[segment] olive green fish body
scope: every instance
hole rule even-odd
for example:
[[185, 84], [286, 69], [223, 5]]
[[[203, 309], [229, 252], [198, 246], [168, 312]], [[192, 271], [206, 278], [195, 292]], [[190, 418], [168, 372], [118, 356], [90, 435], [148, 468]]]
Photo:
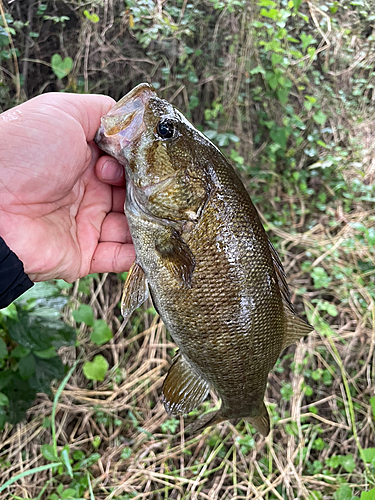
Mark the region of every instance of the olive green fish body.
[[[269, 432], [269, 420], [263, 401], [268, 375], [284, 347], [312, 330], [310, 326], [297, 316], [291, 303], [283, 269], [275, 251], [269, 241], [255, 209], [242, 183], [223, 155], [170, 104], [158, 98], [151, 88], [143, 84], [135, 89], [115, 106], [126, 113], [115, 115], [107, 129], [104, 123], [96, 138], [99, 146], [115, 156], [125, 165], [127, 181], [126, 213], [137, 257], [125, 286], [123, 305], [124, 314], [128, 315], [147, 297], [149, 289], [156, 308], [179, 349], [163, 386], [163, 401], [168, 412], [172, 414], [188, 413], [204, 400], [211, 387], [222, 400], [222, 408], [205, 425], [233, 418], [248, 418], [264, 436]], [[117, 137], [124, 130], [125, 139]]]

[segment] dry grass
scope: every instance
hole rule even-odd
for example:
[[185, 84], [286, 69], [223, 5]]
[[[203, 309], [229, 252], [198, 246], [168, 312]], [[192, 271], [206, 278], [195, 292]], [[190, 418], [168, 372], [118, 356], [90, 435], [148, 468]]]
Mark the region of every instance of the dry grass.
[[[369, 399], [374, 393], [375, 302], [373, 296], [356, 282], [339, 308], [339, 315], [329, 320], [331, 332], [327, 337], [326, 330], [314, 333], [286, 352], [269, 379], [267, 397], [274, 420], [272, 433], [265, 439], [255, 434], [253, 446], [243, 447], [243, 438], [253, 433], [247, 423], [225, 423], [192, 437], [183, 433], [183, 419], [179, 422], [175, 433], [163, 432], [160, 427], [168, 418], [160, 402], [161, 383], [171, 360], [170, 354], [174, 346], [158, 317], [141, 310], [133, 321], [134, 328], [121, 324], [116, 315], [121, 284], [112, 276], [104, 276], [94, 283], [91, 303], [98, 317], [105, 318], [117, 333], [111, 342], [93, 351], [85, 331], [81, 332], [81, 348], [90, 357], [99, 352], [107, 358], [112, 368], [105, 381], [89, 387], [79, 365], [63, 390], [58, 403], [56, 417], [58, 450], [68, 444], [71, 450], [82, 450], [89, 456], [93, 451], [94, 436], [100, 436], [99, 452], [102, 458], [90, 468], [95, 499], [119, 498], [127, 493], [135, 493], [135, 498], [208, 499], [292, 498], [310, 499], [311, 490], [319, 491], [327, 498], [331, 498], [338, 485], [338, 475], [353, 484], [354, 493], [366, 489], [365, 467], [360, 457], [361, 449], [375, 446], [373, 417]], [[359, 212], [329, 228], [319, 225], [309, 232], [294, 236], [275, 230], [283, 239], [285, 262], [294, 290], [305, 288], [302, 298], [311, 321], [329, 319], [318, 307], [312, 308], [311, 299], [318, 295], [332, 294], [334, 303], [346, 281], [334, 282], [326, 292], [312, 289], [310, 276], [299, 271], [299, 263], [309, 251], [315, 265], [352, 266], [355, 260], [375, 259], [374, 249], [358, 246], [353, 254], [347, 255], [341, 244], [354, 236], [353, 221], [365, 221], [375, 213]], [[1, 461], [9, 463], [2, 471], [2, 479], [6, 480], [26, 470], [46, 463], [40, 451], [40, 445], [51, 442], [51, 430], [41, 425], [44, 417], [51, 417], [52, 403], [47, 397], [41, 395], [29, 414], [28, 421], [13, 428], [8, 427], [2, 436]], [[7, 499], [13, 494], [21, 498], [34, 498], [52, 477], [51, 470], [25, 477], [9, 488], [0, 498]], [[351, 475], [342, 469], [331, 469], [325, 465], [325, 460], [336, 455], [353, 454], [356, 466]], [[307, 375], [318, 368], [331, 374], [331, 383], [327, 384], [312, 379]], [[63, 355], [71, 365], [76, 358], [77, 350], [69, 348]], [[319, 473], [313, 473], [309, 468], [315, 459], [325, 466]], [[290, 383], [290, 396], [281, 395], [280, 389]], [[131, 457], [121, 458], [123, 448], [131, 448]], [[366, 301], [368, 314], [364, 314], [359, 298]], [[308, 397], [304, 388], [307, 383], [314, 391]], [[318, 437], [324, 440], [323, 450], [316, 446]], [[60, 476], [59, 481], [69, 483], [68, 477]], [[52, 481], [46, 491], [55, 491]], [[359, 281], [369, 279], [366, 275], [359, 276]], [[75, 287], [73, 298], [79, 298]], [[322, 260], [322, 247], [327, 249]]]
[[[375, 208], [358, 202], [355, 211], [346, 213], [341, 200], [328, 213], [320, 213], [310, 229], [306, 230], [304, 198], [298, 195], [286, 196], [279, 187], [277, 194], [289, 210], [293, 233], [265, 221], [271, 233], [279, 237], [279, 248], [299, 310], [307, 314], [318, 330], [286, 351], [269, 377], [267, 399], [273, 419], [271, 434], [265, 439], [258, 435], [244, 422], [223, 423], [196, 436], [184, 434], [184, 421], [176, 422], [176, 432], [160, 428], [169, 419], [160, 402], [161, 384], [171, 361], [174, 345], [158, 317], [145, 309], [137, 312], [128, 326], [120, 322], [118, 306], [122, 285], [116, 276], [105, 274], [91, 284], [90, 302], [97, 318], [104, 318], [112, 327], [115, 338], [102, 347], [94, 347], [85, 328], [80, 328], [80, 346], [63, 351], [64, 360], [72, 366], [80, 354], [88, 360], [100, 352], [112, 367], [103, 383], [89, 383], [83, 374], [81, 360], [66, 385], [57, 404], [56, 421], [58, 451], [68, 444], [71, 451], [82, 450], [88, 458], [97, 451], [101, 458], [88, 468], [95, 499], [138, 498], [233, 500], [238, 499], [331, 499], [342, 481], [350, 484], [356, 495], [370, 486], [375, 477], [361, 459], [362, 449], [375, 447], [373, 412], [369, 400], [375, 393], [374, 353], [375, 341], [375, 250], [364, 241], [356, 223], [375, 227]], [[47, 62], [55, 51], [74, 58], [74, 67], [65, 90], [76, 91], [78, 78], [83, 79], [83, 91], [109, 93], [116, 99], [141, 80], [157, 81], [164, 63], [172, 68], [170, 80], [163, 88], [180, 108], [188, 109], [187, 101], [197, 84], [177, 81], [174, 71], [177, 53], [166, 60], [162, 45], [151, 46], [153, 57], [147, 57], [128, 30], [129, 17], [126, 13], [120, 21], [117, 2], [105, 0], [100, 22], [96, 25], [84, 20], [68, 38], [58, 24], [52, 34], [42, 27], [40, 19], [34, 15], [32, 30], [40, 30], [40, 39], [27, 45], [20, 70], [26, 78], [26, 97], [48, 90], [59, 90], [62, 85], [41, 60], [40, 52]], [[238, 36], [233, 51], [219, 48], [213, 59], [223, 55], [225, 75], [212, 65], [210, 76], [204, 77], [205, 68], [198, 68], [200, 106], [193, 111], [194, 123], [202, 123], [203, 110], [220, 97], [228, 111], [228, 123], [241, 139], [240, 153], [253, 165], [267, 144], [254, 151], [252, 135], [255, 131], [256, 105], [251, 102], [249, 89], [245, 86], [243, 116], [234, 104], [240, 92], [240, 84], [246, 77], [245, 60], [257, 57], [245, 20], [234, 15], [216, 16], [213, 33], [233, 32]], [[12, 428], [8, 426], [0, 437], [0, 484], [17, 475], [48, 463], [41, 453], [41, 445], [52, 443], [51, 427], [42, 425], [45, 418], [52, 418], [52, 401], [40, 394], [26, 421]], [[365, 42], [353, 34], [351, 61], [339, 57], [344, 45], [344, 30], [333, 30], [330, 24], [322, 31], [320, 25], [326, 14], [312, 2], [306, 2], [306, 9], [320, 38], [319, 65], [330, 64], [328, 74], [336, 93], [353, 85], [351, 76], [358, 71], [366, 79], [373, 54]], [[330, 124], [334, 143], [347, 144], [348, 132], [364, 145], [363, 166], [346, 171], [347, 178], [362, 177], [369, 186], [373, 183], [375, 167], [373, 119], [365, 109], [354, 110], [364, 121], [355, 128], [345, 106], [338, 99], [326, 105], [337, 105]], [[0, 494], [1, 500], [13, 498], [48, 499], [60, 483], [70, 485], [70, 477], [48, 470], [25, 476]], [[325, 462], [336, 455], [354, 457], [355, 467], [350, 473], [343, 467], [331, 467]], [[311, 274], [317, 266], [324, 268], [330, 280], [325, 287], [315, 286]], [[79, 20], [79, 2], [66, 1], [61, 12]], [[72, 292], [73, 309], [88, 298], [80, 293], [77, 282]], [[350, 27], [358, 22], [358, 16], [348, 10], [342, 27]], [[321, 307], [326, 302], [337, 306], [338, 316], [331, 316]], [[13, 16], [27, 8], [9, 4]], [[307, 71], [312, 62], [306, 57], [306, 68], [293, 67], [293, 71]], [[282, 118], [279, 104], [274, 102], [276, 119]], [[218, 402], [213, 394], [204, 410]], [[292, 203], [300, 205], [302, 215], [298, 217]], [[308, 260], [311, 266], [302, 272], [301, 267]], [[71, 311], [66, 310], [66, 319], [72, 322]], [[91, 498], [88, 486], [83, 498]], [[323, 497], [311, 496], [313, 491], [319, 492]], [[71, 50], [71, 39], [78, 47]], [[312, 373], [322, 375], [315, 380]], [[130, 457], [123, 453], [130, 448]]]

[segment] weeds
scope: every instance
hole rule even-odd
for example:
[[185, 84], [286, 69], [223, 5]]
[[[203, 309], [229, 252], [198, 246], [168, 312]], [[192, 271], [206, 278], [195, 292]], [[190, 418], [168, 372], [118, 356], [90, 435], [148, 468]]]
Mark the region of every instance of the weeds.
[[[5, 425], [0, 454], [1, 498], [31, 498], [35, 500], [160, 498], [167, 499], [244, 499], [369, 500], [375, 497], [375, 410], [374, 387], [375, 308], [374, 76], [373, 15], [367, 2], [261, 0], [257, 2], [207, 0], [203, 2], [165, 1], [88, 2], [84, 5], [70, 0], [23, 5], [12, 2], [0, 12], [0, 105], [2, 110], [44, 91], [102, 92], [118, 99], [136, 84], [146, 80], [176, 105], [227, 154], [240, 173], [283, 260], [299, 310], [315, 327], [317, 331], [286, 350], [268, 379], [267, 402], [273, 428], [267, 440], [257, 435], [246, 421], [223, 423], [197, 436], [184, 435], [184, 421], [167, 416], [160, 402], [161, 384], [176, 349], [150, 303], [135, 313], [129, 326], [122, 323], [119, 307], [123, 275], [93, 275], [70, 285], [58, 282], [50, 296], [43, 291], [44, 298], [60, 297], [69, 338], [58, 352], [71, 369], [61, 385], [53, 387], [54, 402], [41, 392], [21, 425]], [[35, 302], [24, 302], [1, 312], [0, 362], [16, 377], [31, 367], [21, 360], [38, 354], [22, 351], [22, 342], [8, 341], [11, 323], [26, 308], [35, 311]], [[0, 410], [8, 412], [10, 396], [1, 388]], [[214, 395], [198, 411], [206, 411], [218, 403]], [[38, 345], [37, 352], [52, 348]], [[56, 322], [61, 313], [55, 308]]]

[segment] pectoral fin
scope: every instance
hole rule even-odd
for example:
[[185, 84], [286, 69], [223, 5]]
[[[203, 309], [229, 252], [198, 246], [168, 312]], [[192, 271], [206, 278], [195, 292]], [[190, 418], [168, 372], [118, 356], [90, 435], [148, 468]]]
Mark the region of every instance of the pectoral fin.
[[190, 287], [192, 275], [195, 267], [195, 259], [189, 247], [174, 230], [167, 236], [163, 235], [155, 243], [156, 250], [162, 259], [165, 266], [178, 281], [183, 285]]
[[130, 269], [124, 286], [121, 304], [121, 312], [125, 322], [127, 321], [135, 309], [142, 305], [149, 296], [149, 292], [148, 283], [143, 270], [135, 260]]
[[163, 395], [162, 399], [167, 413], [173, 415], [184, 414], [188, 413], [194, 409], [207, 397], [209, 390], [209, 384], [199, 376], [180, 352], [178, 352], [175, 357], [173, 363], [163, 384]]

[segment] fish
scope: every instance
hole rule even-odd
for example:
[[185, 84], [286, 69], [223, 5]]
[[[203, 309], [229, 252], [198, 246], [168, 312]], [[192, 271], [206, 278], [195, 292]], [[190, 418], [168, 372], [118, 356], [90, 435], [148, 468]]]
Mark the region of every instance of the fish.
[[264, 400], [268, 376], [283, 350], [314, 330], [295, 310], [282, 264], [262, 225], [258, 213], [237, 173], [220, 151], [205, 135], [196, 129], [178, 109], [158, 95], [152, 86], [142, 83], [130, 91], [103, 117], [95, 138], [96, 145], [117, 160], [125, 167], [126, 187], [125, 211], [135, 250], [136, 258], [127, 276], [122, 301], [122, 314], [125, 321], [150, 296], [156, 309], [178, 348], [162, 387], [162, 400], [167, 413], [174, 416], [187, 414], [199, 406], [212, 390], [221, 400], [221, 407], [196, 420], [195, 431], [232, 419], [246, 419], [265, 437], [270, 432], [270, 419]]

